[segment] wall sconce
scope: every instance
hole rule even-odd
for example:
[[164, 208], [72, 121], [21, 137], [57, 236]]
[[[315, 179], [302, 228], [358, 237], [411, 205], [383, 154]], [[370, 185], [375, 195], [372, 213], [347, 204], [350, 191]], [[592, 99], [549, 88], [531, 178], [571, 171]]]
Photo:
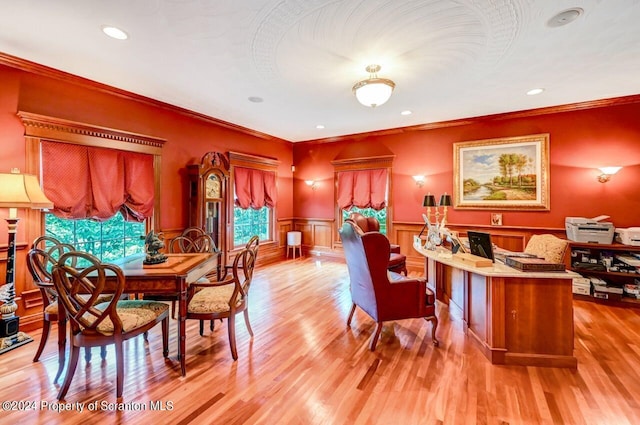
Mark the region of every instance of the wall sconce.
[[608, 167], [600, 167], [599, 170], [600, 170], [602, 174], [598, 176], [598, 181], [602, 183], [608, 182], [610, 180], [611, 176], [617, 173], [622, 167], [620, 166], [612, 166]]
[[419, 187], [423, 187], [423, 186], [425, 182], [425, 177], [422, 175], [416, 175], [412, 176], [415, 181], [416, 185]]
[[[451, 196], [445, 192], [440, 198], [439, 203], [436, 204], [435, 196], [429, 193], [424, 197], [423, 206], [427, 208], [426, 221], [419, 235], [420, 237], [427, 226], [428, 226], [436, 231], [440, 231], [440, 229], [444, 228], [446, 224], [447, 212], [447, 207], [451, 206]], [[431, 207], [435, 207], [435, 223], [431, 225]], [[440, 212], [438, 207], [443, 207], [442, 217], [442, 221], [440, 221]]]
[[312, 190], [316, 190], [317, 186], [317, 183], [313, 180], [305, 180], [305, 182]]

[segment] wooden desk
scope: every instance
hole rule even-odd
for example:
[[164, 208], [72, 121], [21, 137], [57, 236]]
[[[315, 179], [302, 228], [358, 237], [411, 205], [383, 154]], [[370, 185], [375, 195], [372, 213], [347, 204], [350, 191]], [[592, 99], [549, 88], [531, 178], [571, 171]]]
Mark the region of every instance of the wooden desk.
[[489, 267], [477, 267], [459, 260], [448, 251], [441, 248], [435, 251], [426, 250], [415, 242], [414, 249], [425, 257], [425, 275], [428, 280], [427, 284], [435, 293], [438, 300], [448, 305], [452, 311], [458, 310], [463, 319], [465, 332], [478, 342], [483, 354], [494, 364], [561, 367], [577, 368], [577, 360], [573, 353], [574, 332], [572, 298], [572, 278], [578, 275], [571, 272], [522, 272], [499, 263]]
[[123, 270], [126, 277], [125, 293], [168, 294], [177, 296], [179, 305], [178, 336], [179, 341], [178, 350], [178, 359], [181, 365], [182, 376], [186, 375], [185, 357], [186, 341], [187, 286], [217, 268], [218, 254], [194, 253], [192, 254], [167, 254], [168, 258], [166, 262], [155, 265], [143, 265], [144, 256], [135, 256], [115, 263]]

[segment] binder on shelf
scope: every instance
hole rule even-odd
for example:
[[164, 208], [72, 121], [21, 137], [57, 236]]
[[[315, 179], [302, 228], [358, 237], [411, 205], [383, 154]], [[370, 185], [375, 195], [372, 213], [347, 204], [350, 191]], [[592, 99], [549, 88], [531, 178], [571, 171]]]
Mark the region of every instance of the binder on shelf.
[[505, 262], [506, 265], [524, 272], [552, 272], [565, 271], [565, 265], [562, 263], [555, 263], [549, 262], [542, 258], [537, 258], [515, 257], [507, 256]]

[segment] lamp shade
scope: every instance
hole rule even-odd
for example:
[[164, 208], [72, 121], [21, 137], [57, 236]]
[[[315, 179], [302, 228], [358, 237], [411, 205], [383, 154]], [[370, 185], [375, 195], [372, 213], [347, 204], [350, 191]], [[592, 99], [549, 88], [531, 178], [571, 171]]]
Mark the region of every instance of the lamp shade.
[[38, 180], [34, 175], [24, 174], [20, 174], [17, 169], [13, 169], [11, 173], [0, 173], [0, 186], [3, 190], [0, 190], [0, 207], [5, 208], [29, 208], [38, 209], [53, 208], [53, 204], [45, 195], [41, 189]]
[[428, 194], [424, 196], [423, 206], [426, 207], [433, 207], [437, 206], [437, 205], [435, 201], [435, 196], [431, 194]]
[[442, 206], [451, 206], [451, 197], [449, 194], [445, 193], [441, 195], [439, 205]]

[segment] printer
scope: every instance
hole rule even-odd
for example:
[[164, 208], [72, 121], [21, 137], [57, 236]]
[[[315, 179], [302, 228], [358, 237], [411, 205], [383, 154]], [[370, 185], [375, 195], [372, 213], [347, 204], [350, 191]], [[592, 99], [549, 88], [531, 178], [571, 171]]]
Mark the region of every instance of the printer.
[[633, 227], [629, 228], [617, 228], [615, 232], [617, 236], [616, 239], [619, 242], [625, 245], [636, 246], [640, 246], [640, 227]]
[[576, 242], [606, 244], [611, 244], [613, 240], [615, 228], [611, 222], [603, 222], [602, 220], [609, 218], [609, 216], [599, 216], [594, 218], [570, 217], [565, 217], [565, 227], [568, 240]]

